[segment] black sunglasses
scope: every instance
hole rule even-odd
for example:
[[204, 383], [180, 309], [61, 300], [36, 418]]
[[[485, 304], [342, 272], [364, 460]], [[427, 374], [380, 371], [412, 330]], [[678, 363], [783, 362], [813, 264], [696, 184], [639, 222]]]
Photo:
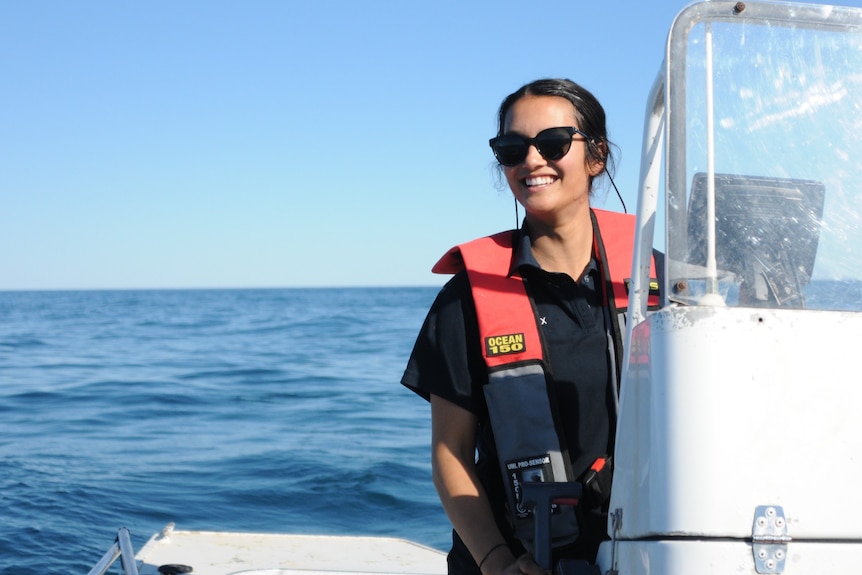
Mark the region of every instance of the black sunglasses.
[[547, 160], [552, 161], [560, 160], [567, 154], [571, 147], [574, 134], [581, 134], [585, 139], [590, 140], [588, 135], [574, 127], [556, 127], [543, 130], [533, 138], [527, 138], [516, 133], [506, 134], [490, 139], [489, 143], [498, 162], [503, 166], [512, 167], [521, 163], [526, 159], [530, 145], [535, 146], [540, 155]]

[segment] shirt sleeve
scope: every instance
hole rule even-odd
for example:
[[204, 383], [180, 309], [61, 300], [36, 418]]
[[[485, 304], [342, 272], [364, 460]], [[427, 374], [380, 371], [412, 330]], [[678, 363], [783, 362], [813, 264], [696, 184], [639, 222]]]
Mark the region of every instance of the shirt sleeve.
[[475, 309], [466, 272], [459, 272], [441, 290], [431, 308], [419, 333], [401, 382], [405, 386], [427, 399], [433, 394], [477, 414], [483, 409], [482, 385], [487, 381], [487, 373], [481, 353]]

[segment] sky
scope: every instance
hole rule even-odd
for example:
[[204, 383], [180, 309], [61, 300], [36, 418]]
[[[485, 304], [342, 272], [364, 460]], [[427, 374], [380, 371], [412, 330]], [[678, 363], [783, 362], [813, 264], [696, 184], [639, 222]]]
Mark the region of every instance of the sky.
[[[0, 1], [0, 290], [440, 286], [447, 278], [430, 273], [431, 265], [452, 245], [514, 226], [514, 201], [499, 179], [487, 140], [495, 134], [497, 108], [504, 97], [527, 82], [544, 77], [567, 77], [591, 90], [607, 109], [609, 138], [618, 146], [616, 182], [630, 211], [634, 210], [647, 94], [662, 62], [666, 37], [674, 17], [688, 2], [673, 0], [529, 1], [409, 0], [247, 0], [20, 2]], [[617, 210], [622, 207], [611, 189], [594, 198], [594, 206]], [[862, 0], [844, 0], [843, 5], [862, 6]]]

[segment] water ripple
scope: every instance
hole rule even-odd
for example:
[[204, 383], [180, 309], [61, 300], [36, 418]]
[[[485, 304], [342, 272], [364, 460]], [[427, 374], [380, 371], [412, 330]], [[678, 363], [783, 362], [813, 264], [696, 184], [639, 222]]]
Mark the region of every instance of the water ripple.
[[136, 549], [167, 523], [175, 520], [180, 528], [403, 536], [443, 549], [448, 544], [449, 528], [431, 484], [428, 449], [430, 437], [428, 405], [397, 384], [413, 342], [436, 289], [302, 289], [290, 290], [113, 291], [97, 292], [0, 292], [0, 505], [4, 510], [0, 531], [0, 575], [86, 572], [111, 544], [119, 527], [129, 527]]

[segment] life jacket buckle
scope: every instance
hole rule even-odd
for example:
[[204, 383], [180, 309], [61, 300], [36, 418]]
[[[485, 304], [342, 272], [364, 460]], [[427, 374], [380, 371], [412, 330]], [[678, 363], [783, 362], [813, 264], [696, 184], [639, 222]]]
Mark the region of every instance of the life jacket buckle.
[[580, 480], [584, 488], [583, 498], [585, 507], [591, 509], [598, 509], [610, 498], [613, 470], [613, 462], [611, 456], [597, 458], [590, 468], [583, 474]]

